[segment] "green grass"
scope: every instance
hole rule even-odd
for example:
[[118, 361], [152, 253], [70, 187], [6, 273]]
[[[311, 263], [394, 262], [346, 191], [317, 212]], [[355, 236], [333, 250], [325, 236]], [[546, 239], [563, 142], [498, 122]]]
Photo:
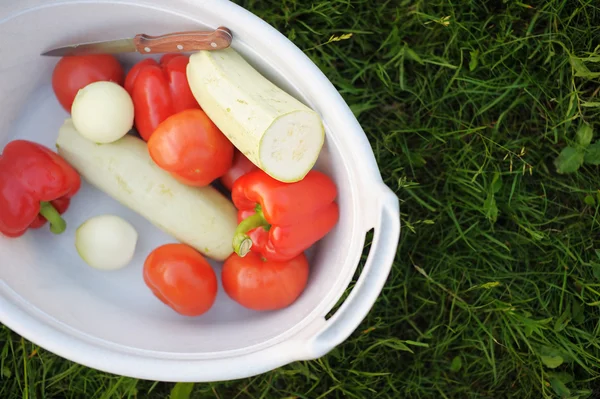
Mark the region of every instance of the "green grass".
[[[382, 294], [366, 320], [345, 343], [320, 360], [293, 364], [254, 378], [223, 383], [194, 385], [193, 398], [600, 398], [600, 169], [587, 163], [572, 174], [558, 174], [554, 161], [565, 146], [576, 146], [576, 133], [583, 122], [600, 131], [598, 95], [600, 63], [600, 5], [596, 0], [501, 1], [465, 0], [314, 0], [247, 0], [239, 3], [274, 25], [308, 54], [337, 87], [359, 119], [371, 143], [386, 182], [401, 198], [403, 231], [395, 265]], [[141, 381], [104, 374], [67, 362], [3, 329], [0, 336], [0, 398], [166, 398], [174, 384]], [[345, 39], [328, 41], [333, 35]]]

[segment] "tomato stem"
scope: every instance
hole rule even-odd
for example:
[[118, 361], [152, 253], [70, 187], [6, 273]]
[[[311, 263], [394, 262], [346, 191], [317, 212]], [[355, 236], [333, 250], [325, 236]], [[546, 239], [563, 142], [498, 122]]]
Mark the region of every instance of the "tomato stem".
[[268, 227], [269, 225], [261, 209], [257, 209], [257, 212], [243, 220], [236, 228], [233, 240], [233, 248], [237, 255], [243, 257], [247, 255], [252, 246], [252, 240], [246, 233], [259, 227]]
[[66, 223], [60, 214], [56, 209], [50, 202], [42, 201], [40, 204], [40, 209], [39, 213], [49, 222], [50, 226], [50, 231], [55, 234], [59, 234], [65, 231], [66, 227]]

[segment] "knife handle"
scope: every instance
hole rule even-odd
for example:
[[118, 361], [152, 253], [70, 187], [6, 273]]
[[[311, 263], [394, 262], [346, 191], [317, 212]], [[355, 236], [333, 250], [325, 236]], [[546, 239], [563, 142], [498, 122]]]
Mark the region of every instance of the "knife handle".
[[232, 33], [227, 27], [220, 27], [212, 31], [198, 31], [178, 32], [157, 36], [152, 36], [144, 34], [139, 34], [134, 37], [134, 43], [138, 52], [142, 54], [149, 54], [206, 50], [217, 50], [226, 48], [230, 46], [232, 39]]

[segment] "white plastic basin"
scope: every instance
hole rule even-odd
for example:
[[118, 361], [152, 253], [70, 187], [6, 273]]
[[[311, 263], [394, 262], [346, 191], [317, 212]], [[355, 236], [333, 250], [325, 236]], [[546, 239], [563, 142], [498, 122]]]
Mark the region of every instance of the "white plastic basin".
[[[69, 228], [58, 237], [43, 229], [32, 231], [17, 239], [0, 238], [0, 322], [35, 343], [63, 357], [95, 369], [138, 378], [167, 381], [218, 381], [252, 376], [298, 360], [317, 359], [345, 340], [366, 316], [383, 287], [396, 253], [400, 228], [397, 196], [383, 183], [367, 138], [345, 102], [320, 70], [292, 43], [262, 20], [234, 4], [224, 0], [171, 0], [99, 1], [7, 0], [0, 2], [0, 52], [3, 56], [0, 77], [0, 145], [16, 138], [32, 139], [53, 149], [59, 127], [67, 116], [54, 97], [49, 80], [57, 58], [39, 56], [43, 51], [66, 44], [134, 36], [138, 33], [154, 34], [228, 26], [234, 34], [233, 47], [274, 82], [320, 113], [326, 125], [327, 142], [317, 167], [333, 177], [339, 189], [340, 220], [335, 229], [312, 250], [310, 281], [304, 293], [294, 304], [283, 310], [263, 313], [246, 310], [228, 298], [221, 286], [215, 305], [207, 314], [196, 318], [182, 317], [160, 302], [144, 284], [141, 273], [144, 260], [152, 249], [173, 239], [99, 191], [84, 184], [65, 215]], [[141, 234], [133, 264], [116, 272], [99, 272], [85, 265], [75, 252], [74, 229], [89, 217], [105, 213], [119, 214], [132, 223]], [[374, 227], [374, 237], [368, 259], [352, 293], [331, 319], [324, 319], [349, 285], [359, 263], [366, 232]], [[139, 55], [129, 54], [121, 59], [130, 63], [140, 59]], [[212, 263], [219, 275], [220, 264]]]

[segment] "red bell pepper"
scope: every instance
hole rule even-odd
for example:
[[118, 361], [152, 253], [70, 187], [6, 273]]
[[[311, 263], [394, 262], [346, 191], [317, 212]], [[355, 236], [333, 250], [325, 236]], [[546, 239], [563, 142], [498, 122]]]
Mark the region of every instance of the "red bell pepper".
[[264, 259], [272, 261], [285, 261], [295, 258], [326, 235], [336, 224], [339, 218], [339, 208], [335, 200], [337, 196], [337, 189], [333, 181], [326, 175], [317, 171], [310, 171], [301, 181], [293, 183], [284, 183], [274, 179], [260, 169], [246, 174], [236, 180], [232, 189], [232, 200], [238, 211], [239, 224], [234, 235], [233, 250], [242, 257], [252, 250], [260, 253]]
[[180, 54], [165, 54], [159, 61], [149, 58], [136, 64], [128, 73], [125, 80], [124, 87], [130, 95], [134, 104], [135, 113], [134, 118], [135, 127], [142, 138], [147, 141], [161, 122], [176, 113], [189, 109], [201, 109], [192, 93], [187, 80], [186, 70], [189, 60], [188, 56]]
[[46, 221], [50, 221], [50, 230], [56, 234], [62, 233], [66, 227], [66, 223], [61, 216], [69, 207], [71, 197], [79, 191], [81, 184], [80, 175], [63, 158], [42, 145], [24, 140], [15, 140], [6, 145], [0, 159], [0, 233], [9, 237], [17, 237], [23, 235], [28, 228], [40, 228]]

